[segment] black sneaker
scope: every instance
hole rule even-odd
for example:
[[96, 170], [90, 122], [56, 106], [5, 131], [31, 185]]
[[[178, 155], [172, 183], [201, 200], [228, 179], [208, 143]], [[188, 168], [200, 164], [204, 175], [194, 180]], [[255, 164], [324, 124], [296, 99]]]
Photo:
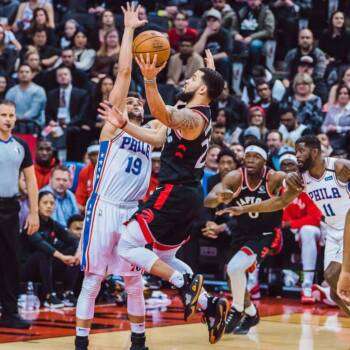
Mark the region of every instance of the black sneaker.
[[147, 348], [145, 345], [146, 338], [144, 333], [141, 334], [133, 333], [131, 335], [131, 345], [130, 350], [148, 350], [148, 346]]
[[75, 350], [88, 350], [89, 341], [87, 336], [76, 336], [75, 339]]
[[44, 302], [44, 306], [50, 308], [55, 309], [62, 308], [65, 306], [62, 300], [57, 297], [56, 293], [52, 293], [50, 294], [49, 294]]
[[243, 317], [240, 322], [234, 330], [233, 333], [239, 335], [244, 335], [248, 333], [250, 329], [251, 328], [258, 324], [260, 320], [260, 315], [259, 317], [258, 309], [257, 312], [255, 316], [250, 316], [246, 314]]
[[191, 278], [189, 274], [184, 274], [184, 286], [180, 290], [184, 306], [184, 316], [185, 322], [195, 313], [199, 296], [201, 292], [204, 280], [203, 275], [199, 274], [195, 275]]
[[225, 324], [225, 334], [232, 333], [237, 326], [241, 320], [243, 316], [243, 312], [240, 312], [235, 309], [234, 308], [232, 306], [228, 314]]
[[228, 313], [230, 309], [229, 304], [226, 298], [216, 298], [210, 297], [208, 300], [208, 305], [207, 309], [203, 313], [203, 318], [207, 324], [208, 328], [209, 336], [209, 343], [213, 344], [217, 343], [221, 338], [224, 333], [225, 329], [225, 323]]
[[63, 301], [64, 306], [68, 307], [72, 307], [76, 305], [77, 301], [77, 299], [74, 294], [73, 291], [67, 291], [62, 294], [63, 298], [62, 303]]
[[13, 314], [11, 315], [2, 315], [0, 319], [0, 327], [9, 328], [23, 329], [27, 329], [31, 327], [31, 323], [27, 321], [22, 319], [19, 315], [20, 314]]

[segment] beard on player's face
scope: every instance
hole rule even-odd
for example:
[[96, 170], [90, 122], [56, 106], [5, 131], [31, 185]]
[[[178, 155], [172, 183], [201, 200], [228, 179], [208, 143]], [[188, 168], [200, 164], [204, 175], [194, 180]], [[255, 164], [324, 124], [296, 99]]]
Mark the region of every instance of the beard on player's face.
[[196, 92], [195, 90], [190, 92], [185, 92], [184, 90], [182, 91], [176, 95], [176, 99], [177, 101], [181, 101], [187, 103], [192, 100]]
[[313, 163], [313, 158], [312, 160], [311, 154], [303, 161], [298, 160], [298, 167], [301, 172], [304, 172], [308, 170], [312, 167]]
[[137, 111], [133, 110], [128, 112], [128, 116], [130, 120], [131, 121], [136, 122], [134, 123], [141, 124], [143, 121], [143, 117], [144, 117], [142, 112], [141, 111]]

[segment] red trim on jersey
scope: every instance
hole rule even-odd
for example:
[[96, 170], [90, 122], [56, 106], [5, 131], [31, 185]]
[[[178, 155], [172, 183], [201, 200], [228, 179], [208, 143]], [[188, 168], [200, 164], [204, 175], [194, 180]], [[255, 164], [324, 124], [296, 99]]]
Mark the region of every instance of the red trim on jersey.
[[177, 157], [183, 159], [184, 157], [184, 155], [182, 153], [178, 152], [176, 152], [175, 155]]
[[160, 192], [158, 197], [153, 206], [153, 208], [158, 209], [156, 210], [161, 210], [164, 205], [166, 202], [170, 194], [173, 189], [174, 185], [172, 184], [167, 184], [163, 187], [165, 188]]
[[89, 272], [90, 262], [89, 258], [90, 246], [92, 239], [94, 231], [93, 229], [95, 220], [96, 209], [99, 201], [99, 197], [98, 195], [96, 201], [94, 204], [93, 212], [91, 218], [92, 216], [92, 220], [89, 232], [89, 239], [87, 249], [85, 254], [86, 256], [86, 266], [84, 270], [85, 272]]
[[246, 184], [249, 190], [252, 192], [256, 191], [261, 185], [264, 178], [266, 174], [266, 166], [264, 166], [264, 169], [261, 179], [257, 185], [254, 189], [251, 188], [248, 181], [247, 173], [247, 169], [245, 167], [244, 170], [244, 176]]
[[172, 250], [180, 247], [187, 242], [191, 238], [189, 237], [185, 240], [179, 244], [175, 245], [167, 245], [157, 242], [150, 230], [146, 221], [140, 214], [135, 214], [135, 218], [139, 225], [145, 239], [148, 244], [152, 244], [153, 248], [164, 251]]

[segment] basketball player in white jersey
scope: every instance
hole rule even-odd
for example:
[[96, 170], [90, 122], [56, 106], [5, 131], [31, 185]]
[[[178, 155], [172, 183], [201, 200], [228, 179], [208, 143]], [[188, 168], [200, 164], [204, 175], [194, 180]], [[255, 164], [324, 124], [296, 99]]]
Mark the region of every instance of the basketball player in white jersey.
[[326, 233], [326, 240], [324, 264], [325, 271], [324, 276], [331, 289], [331, 297], [343, 311], [350, 315], [350, 311], [346, 305], [339, 297], [337, 293], [337, 284], [341, 270], [341, 266], [343, 259], [343, 241], [345, 221], [350, 202], [349, 184], [350, 180], [350, 161], [342, 159], [338, 159], [322, 156], [320, 143], [316, 136], [309, 135], [299, 138], [296, 142], [296, 153], [299, 170], [302, 176], [302, 180], [296, 173], [290, 174], [286, 177], [287, 189], [281, 196], [272, 198], [266, 201], [256, 204], [240, 207], [233, 207], [223, 210], [233, 215], [239, 215], [249, 212], [267, 212], [279, 210], [285, 207], [295, 199], [301, 191], [305, 191], [313, 200], [323, 214]]
[[[131, 337], [131, 350], [147, 350], [145, 343], [145, 306], [143, 294], [143, 285], [141, 271], [120, 258], [117, 253], [117, 246], [121, 235], [125, 228], [124, 224], [134, 213], [138, 207], [138, 202], [146, 193], [149, 184], [151, 171], [151, 145], [138, 140], [127, 133], [127, 128], [121, 130], [106, 122], [101, 132], [98, 162], [95, 169], [93, 190], [86, 207], [86, 215], [81, 243], [82, 257], [81, 266], [85, 273], [83, 284], [78, 300], [76, 314], [77, 322], [75, 346], [76, 350], [86, 350], [88, 346], [88, 337], [94, 313], [95, 300], [100, 288], [101, 283], [107, 272], [124, 276], [125, 288], [128, 296], [127, 309], [132, 332]], [[126, 107], [130, 120], [129, 125], [141, 125], [144, 113], [142, 101], [134, 97], [127, 97], [131, 78], [132, 50], [133, 34], [136, 28], [146, 23], [138, 19], [139, 7], [127, 5], [127, 9], [123, 8], [125, 27], [120, 52], [118, 74], [114, 87], [109, 98], [109, 102], [122, 110]], [[162, 127], [165, 138], [166, 127]], [[152, 132], [146, 128], [143, 133]]]

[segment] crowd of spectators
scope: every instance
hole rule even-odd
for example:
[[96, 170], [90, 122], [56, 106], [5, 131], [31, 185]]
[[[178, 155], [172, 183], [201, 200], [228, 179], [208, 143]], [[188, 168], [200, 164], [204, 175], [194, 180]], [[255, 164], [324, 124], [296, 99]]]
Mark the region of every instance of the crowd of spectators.
[[[141, 1], [140, 17], [149, 21], [142, 30], [158, 30], [168, 36], [171, 46], [171, 56], [166, 68], [159, 77], [159, 88], [166, 103], [175, 104], [177, 94], [187, 78], [203, 65], [203, 51], [209, 48], [213, 54], [217, 70], [224, 76], [226, 84], [221, 96], [212, 104], [213, 132], [202, 183], [205, 194], [228, 172], [242, 165], [244, 143], [253, 139], [265, 140], [269, 149], [269, 166], [277, 170], [281, 168], [280, 155], [294, 152], [294, 144], [297, 138], [308, 133], [317, 134], [321, 142], [325, 156], [349, 157], [350, 109], [350, 37], [348, 31], [349, 2], [345, 0], [165, 0], [155, 2]], [[37, 253], [25, 263], [24, 276], [28, 279], [31, 271], [53, 259], [68, 266], [74, 263], [73, 242], [66, 231], [72, 220], [84, 212], [85, 203], [92, 189], [93, 170], [97, 160], [99, 135], [103, 122], [97, 111], [100, 102], [108, 97], [116, 75], [123, 27], [123, 19], [120, 7], [125, 1], [117, 0], [0, 0], [0, 97], [15, 101], [18, 120], [25, 126], [17, 132], [36, 136], [35, 169], [41, 194], [41, 201], [49, 202], [54, 200], [54, 204], [43, 204], [44, 212], [53, 211], [50, 220], [42, 213], [40, 234], [25, 242]], [[208, 218], [198, 230], [200, 237], [197, 243], [202, 246], [225, 245], [234, 231], [234, 222], [222, 223], [211, 213]], [[135, 64], [132, 74], [131, 90], [145, 96], [142, 77]], [[149, 195], [157, 185], [157, 174], [159, 170], [159, 152], [153, 155], [153, 169]], [[199, 268], [210, 268], [201, 264], [200, 254], [208, 253], [204, 260], [207, 264], [213, 251], [204, 249], [196, 253]], [[52, 300], [53, 287], [51, 280], [43, 279], [44, 289]], [[57, 272], [65, 278], [67, 271], [56, 261], [50, 274]], [[53, 228], [61, 245], [55, 245], [45, 233]], [[26, 197], [24, 187], [21, 191], [22, 215], [25, 218]], [[67, 285], [65, 297], [69, 299], [73, 286]], [[225, 277], [223, 271], [212, 273], [215, 278]], [[291, 226], [283, 224], [292, 236]], [[295, 227], [301, 233], [303, 227]]]

